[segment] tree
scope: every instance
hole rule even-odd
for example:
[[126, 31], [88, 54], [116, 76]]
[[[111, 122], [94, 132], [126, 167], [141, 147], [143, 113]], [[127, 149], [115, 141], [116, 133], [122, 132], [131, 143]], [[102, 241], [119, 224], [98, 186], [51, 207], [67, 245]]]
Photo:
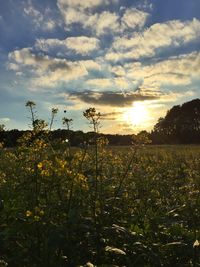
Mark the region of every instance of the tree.
[[51, 131], [55, 117], [58, 112], [58, 109], [56, 108], [52, 108], [51, 113], [51, 117], [49, 129]]
[[133, 135], [132, 137], [134, 145], [135, 144], [142, 145], [146, 144], [150, 144], [151, 143], [150, 136], [150, 135], [147, 131], [143, 130], [141, 131], [136, 135]]
[[36, 115], [35, 106], [36, 106], [35, 102], [31, 101], [27, 101], [25, 106], [30, 110], [31, 118], [30, 118], [32, 123], [32, 127], [34, 128], [35, 118], [36, 120]]
[[5, 125], [4, 124], [0, 124], [0, 132], [6, 131], [5, 130]]
[[84, 117], [89, 121], [92, 126], [95, 133], [98, 133], [99, 129], [100, 121], [101, 114], [98, 112], [97, 112], [95, 108], [90, 108], [88, 109], [84, 112], [83, 113]]
[[159, 143], [200, 143], [200, 99], [195, 99], [185, 103], [181, 105], [174, 106], [169, 110], [164, 118], [160, 118], [155, 126], [151, 136], [154, 142]]

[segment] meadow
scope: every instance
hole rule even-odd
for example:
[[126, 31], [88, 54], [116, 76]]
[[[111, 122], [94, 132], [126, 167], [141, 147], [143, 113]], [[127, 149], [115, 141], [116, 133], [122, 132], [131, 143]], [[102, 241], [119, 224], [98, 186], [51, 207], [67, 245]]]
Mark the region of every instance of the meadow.
[[30, 132], [26, 133], [19, 141], [16, 149], [7, 149], [2, 147], [0, 151], [0, 243], [0, 266], [21, 267], [103, 266], [129, 266], [144, 267], [175, 266], [200, 266], [199, 240], [200, 234], [200, 146], [161, 146], [143, 145], [141, 140], [129, 147], [110, 147], [104, 138], [97, 138], [79, 148], [71, 148], [69, 142], [51, 143], [50, 132], [40, 132], [35, 128]]

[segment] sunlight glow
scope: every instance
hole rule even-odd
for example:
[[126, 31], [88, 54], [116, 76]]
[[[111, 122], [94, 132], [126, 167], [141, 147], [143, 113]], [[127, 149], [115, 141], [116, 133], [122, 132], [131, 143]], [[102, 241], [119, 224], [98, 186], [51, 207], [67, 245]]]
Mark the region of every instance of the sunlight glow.
[[123, 116], [123, 120], [127, 122], [126, 123], [130, 124], [130, 126], [136, 126], [145, 124], [149, 119], [149, 112], [147, 108], [144, 103], [140, 102], [135, 102], [132, 107], [127, 109], [124, 113]]

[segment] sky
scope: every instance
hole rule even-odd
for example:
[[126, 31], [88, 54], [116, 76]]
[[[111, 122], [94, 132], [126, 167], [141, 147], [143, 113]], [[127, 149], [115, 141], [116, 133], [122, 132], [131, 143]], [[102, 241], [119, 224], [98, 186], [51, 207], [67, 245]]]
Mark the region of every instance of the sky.
[[5, 124], [7, 129], [26, 129], [30, 128], [29, 113], [24, 104], [29, 100], [36, 102], [37, 117], [49, 121], [52, 108], [59, 108], [54, 128], [62, 128], [62, 116], [74, 119], [72, 129], [87, 131], [91, 129], [82, 114], [87, 108], [94, 107], [102, 114], [100, 131], [106, 133], [129, 134], [138, 132], [144, 129], [150, 131], [160, 117], [164, 116], [171, 107], [200, 97], [200, 0], [194, 0], [61, 0], [7, 0], [0, 3], [0, 124]]

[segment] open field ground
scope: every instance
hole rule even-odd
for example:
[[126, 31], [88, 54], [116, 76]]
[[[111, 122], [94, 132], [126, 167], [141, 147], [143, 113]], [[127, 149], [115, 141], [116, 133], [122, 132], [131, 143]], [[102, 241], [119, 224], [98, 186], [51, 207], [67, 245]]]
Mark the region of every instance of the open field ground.
[[92, 266], [134, 266], [138, 267], [177, 266], [200, 266], [199, 252], [200, 220], [200, 146], [168, 146], [108, 147], [104, 145], [104, 140], [99, 140], [94, 146], [83, 148], [72, 149], [65, 143], [62, 150], [56, 150], [47, 142], [37, 139], [27, 147], [27, 136], [18, 148], [11, 150], [0, 150], [0, 210], [0, 252], [1, 266], [21, 267]]

